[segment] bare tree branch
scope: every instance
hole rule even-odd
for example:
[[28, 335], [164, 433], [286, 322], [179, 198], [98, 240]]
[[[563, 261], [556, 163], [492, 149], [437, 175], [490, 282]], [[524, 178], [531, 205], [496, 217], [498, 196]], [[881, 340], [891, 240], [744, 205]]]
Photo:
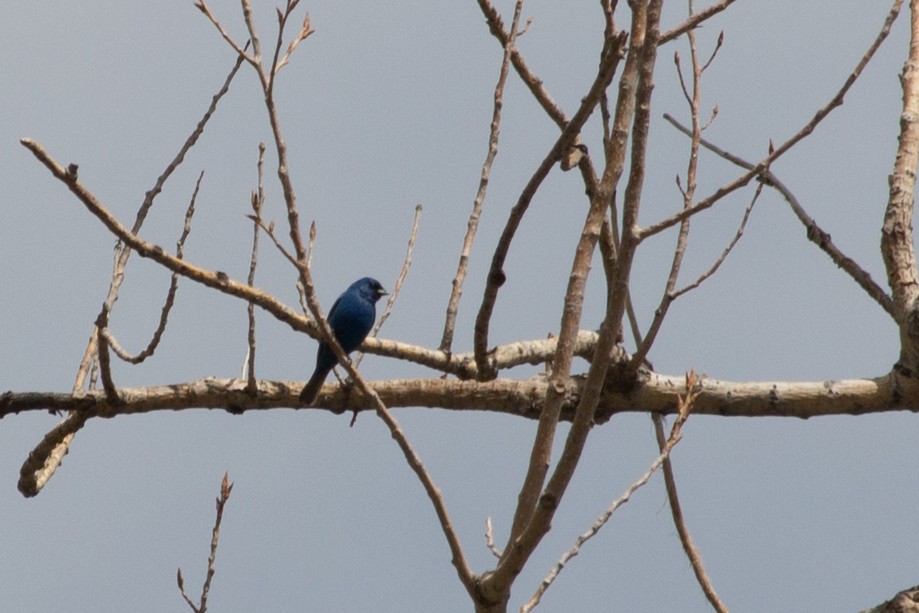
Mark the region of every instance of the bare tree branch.
[[[57, 429], [48, 433], [39, 446], [35, 448], [21, 468], [18, 488], [26, 496], [35, 496], [53, 475], [68, 450], [73, 437], [82, 424], [82, 420], [65, 418], [59, 431], [68, 433], [51, 445], [55, 440]], [[145, 197], [137, 212], [132, 232], [139, 232], [156, 197], [162, 190], [167, 180], [184, 160], [186, 154], [197, 142], [215, 111], [219, 102], [227, 92], [232, 81], [241, 66], [242, 57], [236, 60], [219, 91], [214, 95], [206, 111], [171, 162], [165, 168]], [[131, 250], [120, 243], [116, 247], [114, 267], [108, 293], [103, 305], [103, 312], [99, 315], [106, 321], [118, 295]], [[87, 345], [73, 385], [73, 391], [82, 389], [93, 358], [97, 353], [99, 342], [98, 328], [94, 326], [93, 332]], [[44, 456], [38, 449], [44, 450]]]
[[[848, 274], [873, 299], [889, 314], [893, 316], [893, 303], [887, 292], [872, 279], [871, 275], [845, 254], [832, 242], [830, 234], [823, 230], [807, 212], [789, 188], [769, 169], [763, 169], [762, 182], [780, 193], [807, 230], [807, 237], [825, 252], [838, 267]], [[699, 141], [704, 147], [719, 156], [743, 168], [752, 169], [755, 165], [720, 148], [703, 138]], [[670, 115], [664, 113], [664, 118], [684, 134], [691, 135], [691, 132]]]
[[485, 530], [486, 545], [491, 552], [496, 558], [501, 559], [502, 553], [496, 546], [494, 540], [492, 521], [492, 517], [486, 517]]
[[228, 474], [225, 473], [221, 486], [220, 495], [216, 501], [216, 517], [212, 533], [206, 576], [199, 601], [199, 605], [195, 605], [184, 589], [184, 578], [180, 567], [177, 572], [177, 579], [178, 587], [183, 598], [195, 613], [205, 613], [207, 609], [207, 601], [212, 580], [216, 570], [215, 565], [216, 554], [219, 540], [219, 532], [224, 510], [233, 489], [233, 484], [228, 482]]
[[[686, 173], [686, 187], [684, 191], [677, 175], [677, 184], [682, 194], [683, 209], [691, 207], [696, 188], [699, 147], [702, 129], [699, 113], [701, 101], [701, 77], [704, 69], [699, 61], [694, 30], [690, 29], [687, 33], [690, 51], [692, 74], [691, 92], [687, 86], [683, 75], [678, 53], [674, 53], [674, 59], [682, 91], [689, 107], [692, 126], [690, 148]], [[644, 362], [648, 354], [672, 302], [674, 292], [687, 246], [690, 229], [690, 218], [684, 218], [680, 224], [670, 270], [662, 297], [651, 325], [635, 353], [625, 376], [632, 376]], [[689, 6], [691, 14], [693, 4], [690, 0]], [[717, 45], [711, 57], [718, 49]]]
[[693, 14], [680, 24], [661, 34], [659, 42], [662, 45], [675, 39], [681, 35], [695, 28], [699, 27], [701, 23], [724, 10], [734, 2], [734, 0], [720, 0], [720, 1], [703, 10]]
[[899, 325], [901, 348], [899, 367], [911, 373], [919, 373], [919, 310], [916, 305], [919, 298], [919, 276], [913, 242], [912, 223], [917, 166], [919, 162], [919, 1], [911, 0], [909, 55], [904, 65], [900, 80], [903, 91], [903, 104], [900, 116], [900, 133], [893, 171], [889, 178], [889, 199], [885, 212], [882, 230], [881, 250], [892, 295], [894, 316]]
[[[262, 224], [261, 213], [265, 198], [263, 176], [264, 155], [266, 148], [264, 143], [259, 143], [257, 166], [257, 190], [252, 193], [250, 200], [254, 219], [252, 245], [247, 283], [251, 288], [255, 283], [255, 276], [258, 260], [259, 236], [259, 229]], [[243, 369], [242, 376], [246, 377], [248, 388], [252, 394], [257, 393], [257, 386], [255, 370], [256, 346], [256, 330], [255, 305], [250, 301], [247, 307], [248, 328], [247, 333], [247, 353]]]
[[[483, 207], [492, 166], [498, 152], [503, 95], [512, 54], [516, 49], [514, 45], [522, 7], [522, 0], [518, 0], [515, 6], [514, 20], [511, 32], [504, 47], [504, 54], [493, 96], [493, 109], [488, 140], [488, 150], [482, 166], [478, 189], [473, 202], [473, 209], [468, 220], [458, 265], [452, 284], [452, 289], [447, 308], [440, 350], [446, 352], [451, 351], [458, 308], [467, 271], [469, 258]], [[485, 11], [490, 5], [486, 0], [479, 3]], [[492, 6], [489, 14], [498, 15]]]
[[[500, 602], [551, 525], [551, 521], [573, 475], [589, 432], [612, 359], [612, 350], [618, 334], [625, 302], [614, 297], [620, 286], [614, 282], [608, 285], [607, 307], [596, 351], [561, 455], [542, 493], [536, 496], [545, 481], [557, 422], [559, 417], [564, 383], [569, 377], [572, 352], [570, 344], [577, 331], [587, 274], [593, 252], [605, 221], [608, 203], [605, 199], [594, 198], [578, 244], [566, 294], [559, 336], [559, 348], [555, 356], [545, 405], [541, 415], [527, 474], [519, 496], [509, 542], [495, 571], [484, 579], [482, 593], [487, 601]], [[627, 190], [631, 205], [637, 214], [640, 188], [643, 178], [643, 151], [646, 146], [653, 72], [656, 54], [661, 1], [652, 0], [647, 6], [639, 2], [633, 3], [633, 22], [631, 44], [639, 50], [638, 75], [632, 145], [633, 165]], [[617, 263], [616, 278], [627, 280], [632, 254], [624, 252], [637, 243], [626, 246]], [[600, 91], [592, 89], [599, 100]], [[618, 60], [618, 52], [611, 52]]]
[[376, 337], [393, 310], [393, 307], [403, 285], [412, 264], [412, 256], [419, 227], [421, 214], [423, 208], [420, 203], [415, 206], [412, 225], [407, 243], [406, 252], [401, 269], [391, 291], [385, 307], [377, 322], [369, 336]]
[[[729, 417], [791, 417], [801, 419], [846, 415], [862, 415], [902, 411], [919, 412], [919, 382], [894, 371], [878, 377], [827, 381], [726, 381], [698, 375], [699, 395], [694, 401], [693, 414]], [[208, 378], [167, 385], [119, 389], [120, 405], [109, 404], [102, 389], [71, 393], [47, 392], [5, 392], [0, 395], [0, 418], [26, 412], [60, 411], [72, 407], [76, 420], [164, 411], [211, 409], [239, 412], [293, 407], [304, 381], [258, 380], [259, 394], [253, 398], [240, 379]], [[544, 409], [549, 382], [541, 375], [526, 380], [497, 378], [491, 382], [460, 381], [438, 377], [367, 382], [387, 406], [431, 408], [459, 411], [485, 411], [538, 420]], [[596, 424], [602, 424], [618, 413], [649, 413], [674, 414], [685, 377], [646, 372], [637, 386], [626, 392], [611, 386], [602, 391], [594, 419]], [[322, 395], [321, 405], [300, 410], [326, 410], [337, 414], [351, 409], [374, 410], [374, 399], [358, 387], [350, 390], [337, 389]], [[586, 385], [586, 377], [580, 374], [566, 383], [559, 420], [571, 421]], [[65, 423], [60, 425], [56, 441], [68, 433]]]
[[722, 186], [706, 198], [672, 216], [641, 229], [638, 234], [639, 242], [679, 223], [684, 219], [692, 216], [710, 207], [729, 194], [746, 185], [755, 177], [761, 175], [777, 159], [813, 132], [816, 128], [834, 109], [843, 104], [845, 96], [889, 34], [891, 26], [899, 13], [903, 0], [895, 0], [879, 33], [847, 78], [843, 85], [826, 105], [818, 110], [808, 123], [787, 140], [774, 149], [747, 172], [731, 182]]
[[[243, 15], [250, 33], [254, 56], [258, 61], [253, 64], [259, 76], [265, 98], [265, 105], [275, 144], [278, 161], [277, 171], [287, 208], [289, 233], [294, 249], [296, 263], [306, 302], [324, 341], [328, 343], [337, 359], [362, 393], [372, 399], [375, 412], [386, 425], [409, 465], [423, 486], [434, 508], [453, 557], [453, 563], [461, 582], [471, 595], [475, 592], [474, 575], [469, 566], [439, 490], [403, 431], [384, 403], [364, 379], [341, 347], [331, 330], [317, 299], [307, 258], [307, 251], [301, 236], [296, 195], [290, 175], [287, 148], [281, 128], [279, 114], [272, 95], [273, 73], [269, 74], [262, 65], [259, 43], [249, 0], [242, 0]], [[297, 1], [289, 0], [286, 9], [288, 14], [295, 8]], [[245, 287], [225, 279], [225, 285], [234, 283], [234, 289], [238, 291]], [[200, 277], [207, 285], [210, 280], [205, 275]], [[285, 16], [280, 19], [281, 27], [287, 21]], [[279, 34], [278, 47], [284, 35]]]
[[744, 213], [738, 228], [731, 240], [709, 269], [702, 273], [695, 280], [683, 287], [672, 292], [672, 299], [675, 299], [688, 292], [698, 287], [716, 272], [739, 241], [743, 234], [753, 208], [761, 195], [763, 185], [759, 184], [751, 200], [749, 205], [745, 208]]
[[615, 50], [608, 53], [601, 63], [596, 77], [587, 94], [583, 99], [578, 110], [557, 139], [526, 185], [517, 202], [512, 209], [493, 255], [482, 302], [476, 318], [474, 337], [474, 350], [480, 379], [486, 380], [497, 375], [489, 359], [488, 350], [488, 335], [491, 317], [496, 302], [499, 289], [505, 281], [503, 266], [516, 231], [534, 195], [563, 152], [572, 144], [596, 106], [603, 91], [608, 87], [619, 61], [619, 52]]
[[[718, 613], [728, 613], [728, 609], [718, 596], [706, 572], [700, 555], [689, 533], [682, 513], [674, 478], [671, 459], [669, 455], [662, 462], [665, 485], [675, 527], [698, 582], [713, 609]], [[654, 413], [652, 417], [654, 423], [656, 436], [662, 454], [671, 442], [665, 437], [663, 418], [660, 414]]]
[[[639, 488], [645, 485], [657, 469], [669, 460], [669, 455], [673, 448], [681, 439], [681, 428], [690, 413], [694, 396], [698, 392], [694, 391], [694, 374], [686, 376], [686, 397], [678, 397], [679, 414], [677, 419], [672, 427], [669, 438], [663, 441], [660, 447], [660, 453], [647, 470], [634, 482], [629, 486], [621, 496], [611, 503], [595, 521], [589, 530], [579, 536], [573, 546], [563, 554], [559, 560], [544, 578], [533, 595], [521, 609], [521, 613], [527, 613], [538, 605], [541, 598], [570, 560], [579, 554], [581, 549], [585, 543], [596, 535], [606, 524], [618, 508], [630, 500], [631, 495]], [[652, 413], [656, 423], [662, 419], [658, 413]]]
[[[120, 346], [109, 326], [101, 327], [99, 333], [106, 343], [119, 358], [131, 364], [137, 364], [141, 363], [154, 354], [165, 332], [169, 315], [173, 307], [178, 286], [178, 274], [172, 273], [170, 281], [170, 285], [161, 312], [159, 321], [150, 341], [144, 349], [137, 354], [132, 355]], [[176, 244], [176, 257], [180, 259], [184, 258], [184, 244], [191, 230], [191, 222], [194, 214], [196, 201], [204, 174], [203, 170], [199, 175], [186, 212], [182, 232]]]

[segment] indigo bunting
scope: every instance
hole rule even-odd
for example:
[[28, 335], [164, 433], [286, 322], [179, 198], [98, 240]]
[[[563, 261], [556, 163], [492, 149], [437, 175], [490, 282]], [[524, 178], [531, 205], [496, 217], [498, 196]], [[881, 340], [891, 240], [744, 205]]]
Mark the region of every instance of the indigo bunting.
[[[387, 293], [378, 281], [368, 276], [355, 282], [336, 300], [328, 314], [327, 320], [336, 339], [347, 355], [359, 347], [370, 331], [376, 318], [375, 307], [376, 302]], [[309, 381], [303, 389], [299, 397], [300, 402], [308, 405], [314, 402], [322, 385], [330, 371], [338, 362], [330, 346], [325, 342], [320, 342], [318, 350], [315, 369]]]

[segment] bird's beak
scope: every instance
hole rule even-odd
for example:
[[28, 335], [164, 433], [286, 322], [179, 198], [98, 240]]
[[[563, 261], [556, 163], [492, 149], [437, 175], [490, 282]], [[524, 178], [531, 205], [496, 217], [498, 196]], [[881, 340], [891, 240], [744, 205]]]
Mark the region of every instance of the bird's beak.
[[388, 292], [382, 287], [377, 290], [377, 295], [381, 297], [389, 294], [388, 293]]

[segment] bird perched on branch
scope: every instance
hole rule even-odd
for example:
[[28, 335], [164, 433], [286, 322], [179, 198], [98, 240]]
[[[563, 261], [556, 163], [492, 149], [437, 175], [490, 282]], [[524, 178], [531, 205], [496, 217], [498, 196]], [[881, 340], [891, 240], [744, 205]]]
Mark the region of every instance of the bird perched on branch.
[[[359, 347], [369, 333], [376, 319], [375, 306], [376, 302], [387, 293], [378, 281], [368, 276], [355, 282], [337, 298], [328, 315], [327, 320], [336, 339], [347, 355]], [[329, 345], [322, 341], [318, 349], [315, 369], [309, 381], [303, 389], [299, 397], [301, 403], [308, 405], [313, 403], [328, 374], [338, 362], [334, 353]]]

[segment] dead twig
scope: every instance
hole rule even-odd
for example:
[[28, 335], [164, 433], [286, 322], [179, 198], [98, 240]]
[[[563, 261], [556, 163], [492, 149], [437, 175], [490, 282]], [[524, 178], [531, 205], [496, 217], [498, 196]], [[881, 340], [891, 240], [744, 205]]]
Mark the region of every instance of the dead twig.
[[[680, 84], [689, 109], [691, 118], [690, 147], [686, 172], [686, 185], [684, 189], [678, 174], [676, 180], [677, 186], [682, 196], [682, 206], [684, 210], [691, 207], [696, 190], [700, 141], [703, 128], [700, 118], [702, 75], [721, 47], [721, 36], [712, 53], [710, 59], [704, 65], [700, 62], [694, 29], [689, 29], [686, 34], [689, 45], [691, 71], [691, 84], [687, 85], [678, 53], [674, 52], [674, 60]], [[626, 370], [626, 378], [633, 377], [644, 363], [662, 324], [674, 299], [674, 293], [687, 247], [691, 225], [690, 218], [684, 218], [680, 224], [670, 270], [660, 302], [648, 331], [639, 345]], [[689, 12], [693, 14], [693, 1], [689, 1]]]
[[749, 205], [745, 208], [744, 213], [738, 228], [731, 240], [709, 269], [704, 272], [692, 282], [681, 288], [672, 292], [671, 296], [671, 300], [675, 299], [699, 286], [716, 272], [739, 241], [743, 234], [753, 208], [760, 196], [762, 191], [763, 185], [759, 184], [756, 189]]
[[[264, 201], [264, 176], [263, 172], [264, 156], [266, 148], [264, 144], [259, 142], [257, 166], [257, 190], [251, 194], [250, 202], [253, 213], [253, 217], [256, 222], [253, 226], [253, 233], [249, 272], [247, 282], [250, 287], [254, 286], [258, 259], [259, 231], [261, 224], [261, 214]], [[257, 391], [257, 387], [255, 371], [256, 343], [256, 331], [255, 308], [254, 303], [250, 302], [247, 306], [248, 327], [247, 334], [247, 353], [244, 363], [242, 376], [247, 378], [247, 389], [254, 395]]]
[[195, 613], [205, 613], [207, 608], [207, 601], [212, 580], [215, 573], [215, 561], [219, 538], [219, 532], [224, 510], [233, 488], [233, 484], [228, 482], [228, 474], [225, 473], [221, 485], [220, 495], [216, 500], [216, 517], [213, 529], [206, 575], [198, 605], [195, 605], [184, 589], [184, 577], [180, 567], [177, 572], [177, 583], [182, 597]]
[[661, 34], [659, 45], [663, 45], [677, 38], [681, 35], [697, 27], [705, 21], [724, 10], [734, 2], [734, 0], [722, 0], [699, 12], [693, 14], [681, 23]]
[[[870, 274], [844, 253], [833, 243], [830, 234], [823, 230], [807, 212], [794, 194], [768, 167], [762, 170], [762, 183], [778, 191], [786, 201], [794, 213], [806, 228], [807, 238], [813, 242], [830, 257], [834, 264], [845, 272], [873, 299], [889, 314], [893, 316], [893, 303], [889, 294], [872, 278]], [[736, 165], [746, 169], [753, 169], [755, 165], [722, 149], [704, 138], [699, 141], [703, 147]], [[689, 130], [669, 114], [664, 114], [664, 118], [681, 132], [690, 135]]]
[[681, 222], [681, 221], [709, 208], [729, 194], [746, 185], [755, 177], [759, 176], [776, 160], [813, 132], [822, 121], [836, 108], [842, 105], [846, 95], [889, 34], [892, 25], [899, 13], [903, 0], [895, 0], [880, 31], [837, 92], [829, 102], [818, 110], [806, 124], [792, 136], [774, 149], [745, 173], [734, 180], [718, 188], [709, 196], [678, 213], [639, 230], [637, 236], [638, 241], [642, 241]]
[[491, 552], [496, 558], [500, 559], [503, 554], [496, 546], [494, 540], [492, 520], [490, 516], [486, 518], [485, 527], [485, 531], [486, 545]]
[[[665, 485], [673, 517], [674, 523], [685, 551], [702, 590], [713, 607], [719, 613], [727, 613], [727, 608], [717, 595], [705, 570], [699, 553], [688, 531], [681, 509], [675, 483], [670, 456], [667, 454], [662, 463]], [[696, 397], [700, 394], [701, 390], [696, 384], [695, 372], [690, 372], [687, 376], [686, 382], [687, 394], [685, 401], [678, 402], [679, 412], [678, 422], [686, 418]], [[664, 430], [664, 419], [660, 413], [652, 413], [652, 419], [654, 423], [657, 442], [662, 454], [669, 444], [669, 439], [665, 439]]]
[[[483, 207], [491, 171], [498, 149], [504, 91], [512, 55], [515, 50], [516, 29], [519, 22], [522, 3], [518, 1], [516, 5], [513, 26], [504, 48], [504, 53], [493, 97], [493, 108], [488, 140], [488, 150], [481, 169], [479, 184], [473, 203], [473, 208], [468, 220], [458, 265], [452, 284], [452, 289], [447, 308], [441, 342], [439, 347], [441, 351], [447, 352], [451, 351], [459, 302], [462, 295], [463, 285], [467, 274], [469, 258]], [[491, 14], [497, 15], [492, 6]]]
[[[155, 353], [165, 331], [168, 322], [168, 318], [174, 305], [177, 292], [179, 274], [172, 272], [170, 284], [161, 312], [158, 324], [148, 344], [141, 352], [132, 355], [122, 348], [108, 325], [100, 328], [100, 335], [119, 358], [131, 364], [140, 364]], [[180, 259], [184, 258], [184, 244], [191, 231], [191, 223], [195, 210], [196, 201], [204, 174], [202, 170], [197, 180], [185, 214], [182, 233], [176, 244], [176, 257]]]
[[370, 333], [369, 337], [376, 337], [391, 313], [395, 302], [404, 283], [412, 263], [412, 256], [415, 243], [420, 222], [420, 218], [423, 208], [421, 204], [417, 204], [415, 208], [412, 225], [406, 248], [406, 252], [402, 267], [387, 301], [386, 305], [378, 321]]
[[[654, 473], [667, 461], [673, 448], [682, 438], [681, 430], [692, 409], [692, 403], [699, 392], [696, 386], [695, 374], [691, 371], [686, 377], [686, 396], [678, 396], [678, 416], [671, 429], [670, 435], [661, 446], [659, 455], [639, 478], [626, 488], [625, 492], [608, 506], [593, 523], [589, 530], [578, 536], [573, 546], [567, 550], [544, 578], [532, 596], [521, 608], [521, 613], [529, 612], [539, 604], [541, 598], [570, 560], [579, 554], [583, 545], [597, 534], [606, 524], [618, 508], [628, 502], [635, 491], [646, 484]], [[655, 418], [660, 419], [659, 414], [654, 414]]]

